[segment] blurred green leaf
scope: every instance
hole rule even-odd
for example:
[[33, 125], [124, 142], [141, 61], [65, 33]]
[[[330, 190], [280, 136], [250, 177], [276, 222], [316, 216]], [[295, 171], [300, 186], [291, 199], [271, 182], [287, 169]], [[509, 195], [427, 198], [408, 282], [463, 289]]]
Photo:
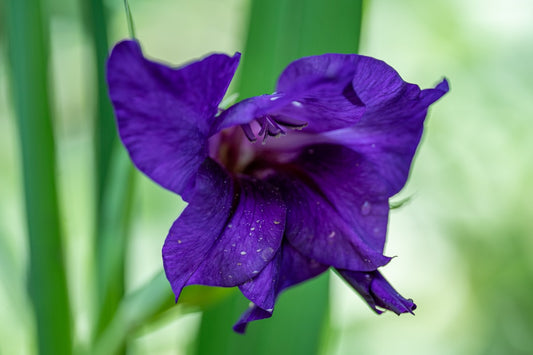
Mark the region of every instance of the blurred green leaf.
[[37, 326], [39, 354], [69, 354], [72, 350], [70, 305], [67, 290], [56, 186], [56, 176], [55, 147], [50, 108], [50, 93], [51, 87], [48, 77], [48, 66], [47, 19], [38, 0], [9, 0], [4, 20], [7, 26], [8, 50], [11, 68], [11, 84], [16, 115], [21, 149], [28, 237], [29, 241], [29, 266], [28, 285], [30, 298], [33, 304]]
[[96, 212], [95, 267], [96, 265], [98, 311], [95, 335], [99, 334], [110, 322], [124, 294], [124, 270], [125, 254], [127, 249], [129, 220], [133, 190], [133, 169], [126, 153], [120, 144], [117, 135], [114, 116], [107, 90], [105, 67], [108, 55], [107, 19], [105, 5], [102, 0], [91, 0], [84, 3], [84, 13], [86, 18], [87, 30], [92, 41], [95, 67], [95, 71], [97, 75], [96, 96], [96, 109], [93, 140], [95, 152]]
[[114, 354], [121, 350], [128, 336], [137, 330], [155, 317], [171, 307], [174, 303], [174, 296], [171, 291], [164, 272], [160, 272], [144, 285], [124, 298], [120, 304], [112, 320], [102, 333], [95, 345], [91, 354], [100, 355], [107, 355]]
[[328, 315], [328, 304], [329, 294], [328, 290], [329, 280], [329, 273], [324, 274], [297, 287], [290, 289], [282, 294], [276, 304], [276, 308], [272, 318], [251, 323], [248, 327], [245, 335], [234, 333], [232, 327], [239, 317], [248, 307], [249, 301], [237, 292], [220, 303], [215, 305], [204, 313], [200, 330], [197, 340], [197, 354], [249, 354], [260, 355], [283, 354], [317, 354], [321, 346], [321, 341]]
[[[321, 0], [274, 0], [270, 1], [254, 0], [252, 4], [249, 20], [248, 36], [240, 70], [241, 79], [238, 91], [242, 97], [246, 97], [273, 92], [276, 78], [291, 61], [303, 56], [323, 54], [328, 52], [347, 53], [356, 53], [358, 49], [361, 21], [362, 1], [342, 0], [325, 1]], [[320, 341], [328, 316], [328, 272], [319, 278], [289, 290], [281, 296], [272, 319], [251, 323], [245, 336], [234, 334], [231, 329], [232, 325], [247, 308], [247, 303], [242, 296], [237, 294], [219, 305], [204, 312], [197, 344], [197, 355], [215, 354], [316, 354], [321, 350]]]

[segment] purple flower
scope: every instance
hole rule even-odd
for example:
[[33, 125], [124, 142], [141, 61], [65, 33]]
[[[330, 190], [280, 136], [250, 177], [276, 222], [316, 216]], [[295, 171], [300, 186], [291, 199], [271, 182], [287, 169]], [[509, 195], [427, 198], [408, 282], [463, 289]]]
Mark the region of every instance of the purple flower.
[[398, 313], [412, 312], [416, 305], [398, 294], [376, 270], [391, 259], [383, 254], [389, 211], [389, 199], [405, 185], [413, 156], [421, 136], [428, 107], [448, 91], [446, 79], [433, 89], [420, 90], [419, 86], [404, 82], [396, 72], [384, 62], [366, 56], [331, 54], [302, 58], [290, 64], [281, 74], [274, 94], [248, 98], [223, 111], [219, 106], [237, 67], [240, 55], [228, 56], [217, 53], [177, 69], [145, 59], [136, 41], [123, 41], [115, 46], [108, 63], [109, 92], [115, 109], [120, 137], [136, 167], [161, 186], [182, 196], [189, 204], [170, 229], [162, 251], [165, 271], [177, 299], [184, 286], [194, 284], [229, 287], [237, 286], [252, 303], [233, 329], [243, 333], [248, 322], [271, 317], [277, 295], [286, 288], [316, 276], [333, 266], [378, 314], [382, 308]]

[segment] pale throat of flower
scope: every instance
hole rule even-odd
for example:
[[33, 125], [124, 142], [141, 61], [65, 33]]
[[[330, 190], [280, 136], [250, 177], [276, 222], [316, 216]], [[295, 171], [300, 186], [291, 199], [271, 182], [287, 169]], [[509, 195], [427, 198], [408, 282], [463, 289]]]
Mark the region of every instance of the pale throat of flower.
[[[238, 126], [227, 128], [210, 138], [209, 143], [209, 155], [226, 168], [229, 172], [238, 173], [249, 172], [250, 166], [256, 166], [259, 161], [265, 163], [269, 162], [276, 165], [288, 160], [287, 154], [293, 157], [290, 141], [297, 139], [297, 136], [305, 132], [299, 133], [294, 132], [289, 134], [288, 130], [301, 130], [309, 124], [301, 120], [290, 117], [281, 113], [273, 113], [264, 115], [256, 118], [251, 122]], [[267, 138], [272, 137], [278, 138], [285, 135], [283, 141], [270, 142]], [[302, 104], [298, 101], [294, 101], [290, 104], [299, 108]], [[262, 137], [260, 146], [256, 144], [259, 137]]]

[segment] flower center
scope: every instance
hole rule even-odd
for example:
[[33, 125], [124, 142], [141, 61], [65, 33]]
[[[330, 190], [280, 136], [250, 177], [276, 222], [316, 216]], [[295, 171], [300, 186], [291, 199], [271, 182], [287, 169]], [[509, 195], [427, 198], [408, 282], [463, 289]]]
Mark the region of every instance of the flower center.
[[[270, 114], [256, 118], [253, 122], [237, 126], [227, 128], [210, 138], [209, 143], [209, 155], [216, 160], [230, 172], [238, 174], [251, 174], [258, 173], [258, 169], [263, 170], [271, 165], [276, 165], [287, 160], [289, 155], [293, 155], [293, 150], [291, 146], [292, 141], [298, 141], [295, 135], [288, 134], [288, 130], [299, 130], [307, 126], [307, 122], [303, 122], [299, 120], [277, 114]], [[285, 139], [267, 144], [267, 137], [279, 137], [283, 135], [288, 135], [292, 139]], [[259, 145], [255, 144], [259, 137], [262, 137], [262, 144]]]

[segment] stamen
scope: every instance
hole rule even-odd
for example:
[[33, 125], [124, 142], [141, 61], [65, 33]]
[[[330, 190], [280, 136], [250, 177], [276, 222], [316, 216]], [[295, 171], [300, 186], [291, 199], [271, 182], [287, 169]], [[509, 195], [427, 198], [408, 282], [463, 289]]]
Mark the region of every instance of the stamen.
[[257, 137], [263, 137], [262, 143], [265, 144], [267, 137], [275, 137], [286, 134], [284, 127], [291, 129], [301, 129], [307, 125], [307, 122], [300, 121], [289, 117], [268, 115], [257, 118], [256, 120], [260, 127], [260, 131], [255, 135], [250, 124], [244, 124], [240, 126], [248, 140], [253, 143], [257, 140]]
[[258, 139], [255, 136], [251, 127], [250, 124], [246, 123], [248, 124], [242, 124], [241, 127], [245, 135], [250, 142], [254, 142]]
[[281, 125], [282, 125], [289, 128], [296, 129], [300, 129], [305, 127], [309, 124], [307, 122], [301, 121], [290, 117], [278, 115], [274, 117], [274, 120]]

